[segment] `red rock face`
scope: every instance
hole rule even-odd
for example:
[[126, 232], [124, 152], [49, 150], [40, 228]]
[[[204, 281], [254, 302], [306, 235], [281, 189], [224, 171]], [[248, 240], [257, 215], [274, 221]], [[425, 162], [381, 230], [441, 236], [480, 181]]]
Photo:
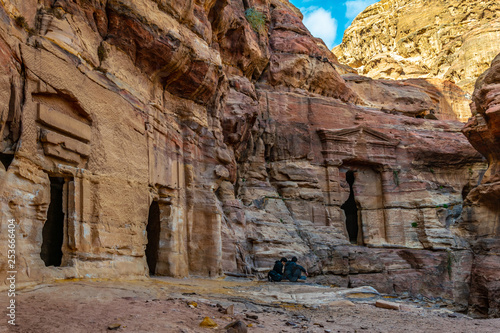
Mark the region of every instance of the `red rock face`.
[[324, 96], [337, 98], [347, 102], [355, 102], [357, 97], [345, 84], [343, 80], [334, 68], [338, 63], [337, 59], [326, 47], [322, 41], [311, 36], [300, 20], [291, 9], [284, 7], [276, 7], [271, 12], [270, 39], [271, 54], [269, 67], [262, 79], [273, 86], [284, 86], [290, 88], [300, 88]]
[[471, 190], [465, 202], [462, 227], [470, 240], [475, 254], [472, 278], [471, 293], [471, 302], [475, 313], [485, 316], [499, 316], [500, 308], [498, 301], [500, 290], [500, 277], [498, 273], [500, 248], [500, 154], [499, 146], [500, 142], [500, 55], [493, 60], [490, 68], [478, 78], [473, 96], [473, 102], [471, 106], [474, 115], [462, 130], [474, 147], [488, 159], [488, 169], [478, 186]]
[[500, 56], [497, 56], [493, 61], [490, 69], [480, 76], [476, 83], [476, 87], [473, 96], [473, 103], [471, 107], [473, 112], [473, 117], [466, 126], [463, 131], [473, 146], [487, 158], [489, 163], [489, 167], [482, 184], [492, 183], [500, 181], [499, 177], [500, 171], [499, 167], [500, 155], [500, 151], [498, 147], [498, 142], [500, 135], [500, 99], [499, 94], [500, 90], [499, 86], [500, 80]]
[[349, 87], [357, 93], [360, 98], [368, 105], [389, 112], [396, 114], [402, 114], [414, 117], [431, 119], [467, 121], [471, 114], [469, 105], [470, 100], [465, 92], [449, 81], [437, 79], [418, 79], [396, 80], [373, 80], [369, 78], [353, 74], [347, 74], [342, 76], [346, 81]]
[[[18, 268], [20, 282], [47, 278], [139, 276], [150, 273], [174, 276], [199, 275], [215, 277], [226, 271], [265, 274], [276, 258], [296, 255], [315, 279], [346, 285], [372, 284], [386, 292], [405, 292], [452, 299], [461, 310], [468, 306], [471, 263], [464, 231], [457, 227], [467, 190], [476, 185], [485, 168], [484, 161], [460, 132], [462, 125], [454, 118], [452, 101], [461, 100], [453, 86], [443, 82], [416, 80], [389, 82], [339, 75], [350, 71], [340, 65], [321, 40], [312, 37], [301, 23], [299, 11], [286, 1], [178, 1], [123, 0], [106, 2], [78, 1], [46, 2], [25, 25], [16, 22], [15, 4], [10, 1], [0, 23], [2, 104], [10, 107], [1, 112], [2, 163], [0, 170], [2, 224], [14, 217], [23, 236], [18, 252], [25, 260]], [[47, 258], [40, 258], [41, 247], [47, 248], [48, 227], [58, 218], [63, 226], [61, 268], [47, 267]], [[158, 242], [157, 256], [145, 258], [151, 242]], [[159, 230], [159, 241], [147, 234], [147, 230]], [[67, 203], [55, 213], [51, 202]], [[147, 265], [156, 259], [155, 270]]]

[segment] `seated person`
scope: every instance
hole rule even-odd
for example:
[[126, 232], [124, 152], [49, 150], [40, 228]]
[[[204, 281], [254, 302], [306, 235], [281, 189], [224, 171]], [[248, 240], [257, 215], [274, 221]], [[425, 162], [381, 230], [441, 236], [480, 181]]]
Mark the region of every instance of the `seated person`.
[[273, 268], [268, 274], [268, 280], [271, 282], [277, 282], [281, 281], [283, 277], [283, 273], [284, 265], [286, 264], [287, 260], [284, 256], [281, 260], [275, 262], [275, 264]]
[[[307, 271], [300, 265], [297, 264], [297, 257], [293, 257], [292, 260], [287, 262], [285, 266], [284, 276], [283, 278], [288, 280], [292, 282], [296, 282], [298, 279], [305, 280], [307, 275], [308, 275]], [[304, 272], [305, 276], [302, 277], [300, 273]]]

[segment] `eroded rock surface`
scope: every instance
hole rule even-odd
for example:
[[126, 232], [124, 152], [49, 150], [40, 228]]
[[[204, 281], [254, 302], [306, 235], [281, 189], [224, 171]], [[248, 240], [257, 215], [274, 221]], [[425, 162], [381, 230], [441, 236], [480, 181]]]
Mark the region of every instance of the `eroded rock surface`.
[[478, 76], [488, 68], [491, 61], [500, 51], [498, 43], [500, 36], [500, 4], [496, 1], [464, 0], [441, 1], [437, 0], [382, 0], [368, 8], [356, 17], [352, 24], [345, 32], [342, 44], [332, 50], [341, 62], [357, 69], [359, 73], [373, 78], [396, 79], [419, 78], [437, 78], [449, 80], [470, 94], [474, 89], [474, 84]]
[[74, 277], [131, 277], [151, 274], [177, 276], [198, 275], [216, 277], [225, 271], [264, 275], [278, 257], [296, 255], [314, 279], [343, 286], [375, 285], [387, 293], [408, 291], [414, 294], [436, 295], [454, 301], [458, 308], [467, 309], [472, 266], [467, 239], [457, 225], [462, 213], [463, 199], [484, 173], [485, 161], [460, 132], [462, 125], [452, 113], [455, 89], [442, 81], [412, 80], [396, 83], [340, 75], [343, 67], [320, 39], [313, 38], [301, 22], [300, 12], [285, 0], [237, 1], [62, 1], [5, 1], [0, 10], [1, 109], [2, 163], [0, 170], [1, 211], [0, 264], [5, 278], [7, 221], [14, 218], [17, 227], [17, 269], [19, 283]]
[[465, 123], [471, 115], [470, 106], [470, 96], [457, 86], [449, 81], [440, 79], [416, 79], [398, 80], [380, 79], [374, 80], [368, 77], [355, 74], [346, 74], [342, 76], [350, 88], [355, 91], [367, 106], [371, 106], [389, 113], [398, 114], [421, 118], [447, 120], [458, 120]]
[[474, 256], [471, 296], [475, 311], [481, 315], [500, 316], [500, 277], [498, 273], [500, 266], [500, 153], [499, 147], [500, 134], [500, 55], [493, 60], [490, 68], [478, 79], [473, 96], [472, 110], [474, 115], [463, 130], [472, 145], [486, 157], [489, 165], [480, 185], [471, 190], [467, 197], [463, 217], [462, 228], [471, 240]]

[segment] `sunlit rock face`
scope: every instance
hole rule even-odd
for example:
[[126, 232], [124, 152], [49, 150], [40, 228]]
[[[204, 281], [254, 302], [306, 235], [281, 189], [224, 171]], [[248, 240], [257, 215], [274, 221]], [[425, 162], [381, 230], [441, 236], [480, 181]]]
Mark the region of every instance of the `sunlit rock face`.
[[455, 97], [461, 93], [452, 83], [436, 80], [384, 81], [357, 76], [339, 62], [322, 41], [311, 36], [302, 23], [299, 11], [285, 0], [258, 1], [79, 1], [5, 1], [0, 9], [1, 159], [0, 170], [1, 212], [0, 255], [1, 275], [6, 273], [7, 220], [14, 219], [17, 226], [18, 281], [29, 282], [72, 277], [134, 277], [152, 274], [175, 276], [220, 276], [224, 271], [264, 275], [278, 257], [295, 255], [318, 282], [348, 286], [373, 285], [385, 293], [408, 292], [453, 300], [458, 309], [467, 310], [473, 261], [467, 235], [457, 226], [463, 210], [463, 197], [478, 183], [486, 168], [485, 160], [462, 135]]
[[473, 269], [471, 297], [475, 312], [482, 315], [499, 316], [500, 312], [500, 278], [499, 274], [500, 262], [499, 256], [500, 252], [500, 152], [499, 148], [500, 138], [500, 55], [493, 60], [490, 68], [478, 78], [473, 96], [472, 110], [474, 115], [462, 130], [474, 147], [488, 159], [488, 168], [479, 186], [471, 190], [467, 197], [465, 208], [462, 215], [463, 219], [461, 226], [470, 239], [475, 257]]
[[368, 77], [350, 73], [342, 75], [348, 86], [357, 93], [360, 99], [368, 106], [383, 110], [385, 112], [395, 114], [406, 115], [411, 117], [444, 120], [457, 120], [465, 123], [471, 115], [470, 106], [470, 96], [457, 86], [449, 81], [440, 79], [412, 79], [398, 80], [380, 79], [374, 80]]
[[341, 62], [357, 69], [359, 73], [373, 78], [396, 79], [419, 78], [439, 78], [451, 81], [468, 93], [472, 93], [477, 77], [487, 69], [491, 61], [500, 51], [498, 41], [500, 37], [500, 4], [496, 1], [464, 0], [441, 1], [437, 0], [383, 0], [367, 8], [357, 17], [346, 31], [342, 43], [333, 50]]

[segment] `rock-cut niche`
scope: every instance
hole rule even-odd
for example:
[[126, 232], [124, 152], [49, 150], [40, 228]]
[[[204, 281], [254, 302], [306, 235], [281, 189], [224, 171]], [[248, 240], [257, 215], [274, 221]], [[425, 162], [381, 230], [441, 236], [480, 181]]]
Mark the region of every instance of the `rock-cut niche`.
[[158, 258], [159, 247], [160, 233], [160, 209], [159, 205], [157, 201], [153, 201], [149, 209], [148, 222], [146, 229], [148, 243], [147, 241], [146, 249], [145, 253], [150, 275], [155, 275]]
[[353, 186], [355, 179], [354, 172], [350, 170], [346, 174], [346, 180], [349, 186], [350, 192], [348, 199], [344, 203], [341, 207], [344, 210], [346, 218], [346, 227], [350, 243], [357, 244], [359, 227], [358, 226], [358, 210], [354, 194]]
[[40, 255], [46, 266], [60, 266], [61, 264], [63, 254], [62, 249], [64, 238], [64, 224], [63, 197], [65, 180], [61, 177], [50, 177], [50, 202], [47, 213], [47, 219], [42, 230], [42, 243]]

